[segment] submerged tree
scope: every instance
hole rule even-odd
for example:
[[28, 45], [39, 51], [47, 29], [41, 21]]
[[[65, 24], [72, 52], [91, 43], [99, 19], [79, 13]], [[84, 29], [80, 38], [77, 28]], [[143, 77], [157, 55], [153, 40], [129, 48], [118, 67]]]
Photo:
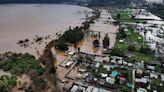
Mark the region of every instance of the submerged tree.
[[99, 47], [99, 43], [100, 44], [98, 40], [97, 39], [93, 41], [93, 47]]
[[108, 34], [106, 34], [103, 40], [103, 48], [108, 48], [110, 44], [110, 37], [109, 39]]

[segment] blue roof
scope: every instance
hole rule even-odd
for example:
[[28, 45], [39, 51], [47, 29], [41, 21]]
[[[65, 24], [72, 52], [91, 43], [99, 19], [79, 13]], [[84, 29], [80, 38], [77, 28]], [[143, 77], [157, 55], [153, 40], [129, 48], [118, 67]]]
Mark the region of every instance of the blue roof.
[[118, 74], [118, 72], [117, 71], [113, 71], [111, 74], [112, 77], [116, 77]]

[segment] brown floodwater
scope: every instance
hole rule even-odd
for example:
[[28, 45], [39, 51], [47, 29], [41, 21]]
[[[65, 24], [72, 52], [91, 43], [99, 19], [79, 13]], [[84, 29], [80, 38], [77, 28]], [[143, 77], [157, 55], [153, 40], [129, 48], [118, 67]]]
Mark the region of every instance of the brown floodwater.
[[[59, 32], [64, 32], [70, 26], [74, 27], [76, 26], [80, 26], [83, 21], [85, 21], [86, 15], [91, 15], [91, 9], [84, 7], [72, 5], [54, 4], [25, 4], [21, 5], [17, 4], [10, 4], [8, 5], [0, 5], [0, 53], [3, 53], [7, 51], [18, 52], [28, 52], [36, 56], [37, 54], [36, 50], [37, 50], [41, 53], [44, 48], [46, 43], [47, 43], [52, 39], [56, 37], [56, 33]], [[36, 43], [31, 44], [35, 35], [41, 36], [45, 36], [50, 35], [51, 39], [50, 39], [46, 40], [40, 44]], [[16, 44], [19, 40], [25, 39], [28, 38], [29, 40], [29, 44], [30, 44], [27, 48], [21, 47], [20, 46]]]
[[[90, 30], [92, 30], [94, 32], [100, 32], [100, 38], [96, 37], [93, 37], [89, 36], [84, 38], [78, 45], [79, 48], [80, 46], [80, 50], [83, 52], [94, 53], [100, 55], [102, 54], [102, 50], [103, 50], [102, 46], [102, 42], [106, 34], [108, 34], [108, 36], [110, 39], [110, 44], [109, 48], [110, 48], [114, 47], [116, 39], [116, 31], [118, 30], [118, 26], [113, 25], [112, 22], [109, 21], [113, 21], [113, 20], [110, 13], [107, 10], [103, 9], [101, 10], [99, 11], [101, 11], [101, 15], [99, 19], [95, 20], [95, 23], [91, 25]], [[98, 48], [93, 48], [93, 41], [96, 39], [98, 39], [100, 43], [100, 47]], [[72, 45], [71, 51], [75, 49], [74, 48]], [[107, 19], [110, 18], [112, 19]]]

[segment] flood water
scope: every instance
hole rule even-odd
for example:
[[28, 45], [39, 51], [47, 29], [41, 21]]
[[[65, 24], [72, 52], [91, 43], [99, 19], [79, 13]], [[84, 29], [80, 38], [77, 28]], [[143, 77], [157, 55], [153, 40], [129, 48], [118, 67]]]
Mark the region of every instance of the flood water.
[[48, 5], [33, 4], [25, 4], [21, 5], [17, 4], [10, 4], [8, 5], [0, 5], [0, 53], [3, 53], [7, 51], [20, 52], [28, 52], [31, 54], [36, 55], [36, 49], [40, 51], [44, 50], [45, 44], [46, 43], [43, 43], [39, 45], [34, 43], [34, 44], [26, 48], [21, 47], [15, 43], [17, 43], [19, 39], [20, 40], [25, 39], [29, 37], [31, 44], [33, 40], [32, 40], [35, 36], [36, 35], [41, 36], [45, 36], [50, 35], [52, 39], [56, 37], [56, 33], [61, 31], [62, 32], [64, 31], [71, 26], [73, 27], [81, 25], [82, 22], [85, 21], [86, 15], [91, 14], [92, 10], [85, 7], [70, 5], [62, 5], [52, 4]]

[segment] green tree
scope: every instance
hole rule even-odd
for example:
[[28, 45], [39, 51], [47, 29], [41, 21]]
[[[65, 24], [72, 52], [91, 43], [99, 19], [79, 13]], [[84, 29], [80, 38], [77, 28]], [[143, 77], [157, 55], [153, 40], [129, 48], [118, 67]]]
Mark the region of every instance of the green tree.
[[110, 44], [110, 40], [108, 36], [108, 35], [107, 33], [103, 40], [103, 48], [108, 48]]

